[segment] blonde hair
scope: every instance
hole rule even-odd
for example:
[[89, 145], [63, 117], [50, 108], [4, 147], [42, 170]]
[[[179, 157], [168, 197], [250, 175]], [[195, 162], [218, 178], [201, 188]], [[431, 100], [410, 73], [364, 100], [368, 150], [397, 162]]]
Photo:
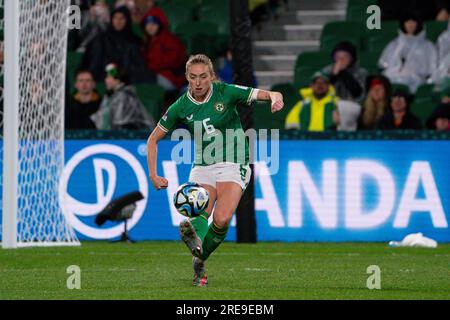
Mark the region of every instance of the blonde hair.
[[214, 69], [213, 64], [210, 58], [207, 56], [203, 54], [197, 54], [195, 55], [191, 55], [188, 60], [186, 64], [186, 74], [187, 74], [190, 67], [195, 64], [203, 64], [207, 66], [212, 76], [213, 80], [216, 80], [216, 75]]

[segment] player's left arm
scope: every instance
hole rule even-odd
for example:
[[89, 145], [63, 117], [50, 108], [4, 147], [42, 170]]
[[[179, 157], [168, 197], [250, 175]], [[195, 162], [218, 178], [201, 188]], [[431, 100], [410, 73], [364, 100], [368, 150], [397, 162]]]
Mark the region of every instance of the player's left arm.
[[279, 92], [265, 90], [261, 89], [257, 89], [244, 86], [223, 84], [227, 93], [228, 94], [233, 97], [234, 101], [238, 103], [244, 103], [249, 105], [255, 101], [271, 101], [271, 107], [272, 113], [280, 111], [284, 106], [283, 95]]
[[270, 91], [259, 89], [256, 90], [256, 101], [271, 101], [271, 109], [272, 113], [278, 112], [279, 111], [283, 109], [284, 105], [283, 96], [280, 92]]

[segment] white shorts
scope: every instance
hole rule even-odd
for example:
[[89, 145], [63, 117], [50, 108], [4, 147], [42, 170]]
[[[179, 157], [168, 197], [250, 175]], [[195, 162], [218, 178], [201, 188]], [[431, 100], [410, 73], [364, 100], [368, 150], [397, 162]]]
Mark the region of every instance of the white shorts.
[[194, 182], [201, 184], [206, 184], [215, 187], [217, 182], [234, 182], [240, 185], [244, 192], [247, 187], [251, 177], [251, 170], [249, 165], [245, 165], [234, 163], [219, 163], [217, 164], [210, 165], [204, 166], [194, 166], [191, 170], [189, 178], [189, 181]]

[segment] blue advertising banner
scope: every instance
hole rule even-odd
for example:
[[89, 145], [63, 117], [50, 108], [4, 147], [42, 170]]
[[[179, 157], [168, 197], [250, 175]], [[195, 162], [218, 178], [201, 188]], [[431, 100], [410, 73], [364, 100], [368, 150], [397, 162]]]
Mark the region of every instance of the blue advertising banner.
[[[257, 220], [258, 241], [381, 241], [400, 240], [407, 234], [419, 232], [440, 242], [450, 242], [449, 220], [450, 216], [450, 141], [290, 141], [280, 141], [275, 151], [279, 151], [279, 157], [272, 153], [270, 163], [256, 162], [255, 167], [257, 173], [255, 181]], [[177, 226], [184, 217], [177, 213], [172, 204], [173, 195], [178, 186], [188, 180], [191, 164], [176, 164], [172, 153], [180, 143], [163, 140], [158, 144], [158, 173], [169, 180], [169, 189], [155, 192], [149, 181], [146, 159], [146, 142], [125, 140], [117, 141], [68, 140], [65, 144], [66, 167], [60, 185], [60, 200], [63, 210], [76, 230], [80, 240], [117, 238], [123, 230], [122, 224], [108, 222], [100, 228], [94, 222], [96, 215], [113, 199], [133, 191], [141, 191], [145, 199], [137, 203], [136, 211], [129, 224], [130, 237], [136, 240], [179, 240]], [[234, 218], [227, 240], [235, 241], [236, 237]]]

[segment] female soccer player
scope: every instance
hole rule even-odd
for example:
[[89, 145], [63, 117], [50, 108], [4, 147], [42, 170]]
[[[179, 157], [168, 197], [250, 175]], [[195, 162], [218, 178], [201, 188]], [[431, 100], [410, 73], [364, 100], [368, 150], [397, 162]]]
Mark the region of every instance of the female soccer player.
[[[225, 239], [231, 218], [250, 179], [251, 171], [249, 165], [249, 151], [248, 142], [244, 134], [236, 106], [239, 102], [250, 104], [254, 101], [271, 101], [271, 112], [277, 112], [284, 107], [283, 97], [281, 93], [225, 84], [216, 81], [216, 77], [211, 60], [206, 55], [196, 55], [190, 57], [186, 65], [186, 75], [189, 85], [187, 92], [172, 105], [161, 119], [149, 138], [147, 144], [147, 154], [150, 178], [154, 187], [158, 190], [166, 189], [168, 185], [168, 180], [157, 175], [157, 142], [178, 124], [185, 124], [194, 135], [195, 145], [195, 161], [190, 173], [189, 181], [196, 182], [208, 190], [210, 197], [208, 208], [199, 217], [185, 220], [181, 223], [179, 228], [181, 237], [193, 255], [194, 281], [194, 286], [207, 286], [207, 279], [205, 261], [210, 255]], [[213, 223], [208, 227], [208, 218], [212, 212], [215, 204]]]

